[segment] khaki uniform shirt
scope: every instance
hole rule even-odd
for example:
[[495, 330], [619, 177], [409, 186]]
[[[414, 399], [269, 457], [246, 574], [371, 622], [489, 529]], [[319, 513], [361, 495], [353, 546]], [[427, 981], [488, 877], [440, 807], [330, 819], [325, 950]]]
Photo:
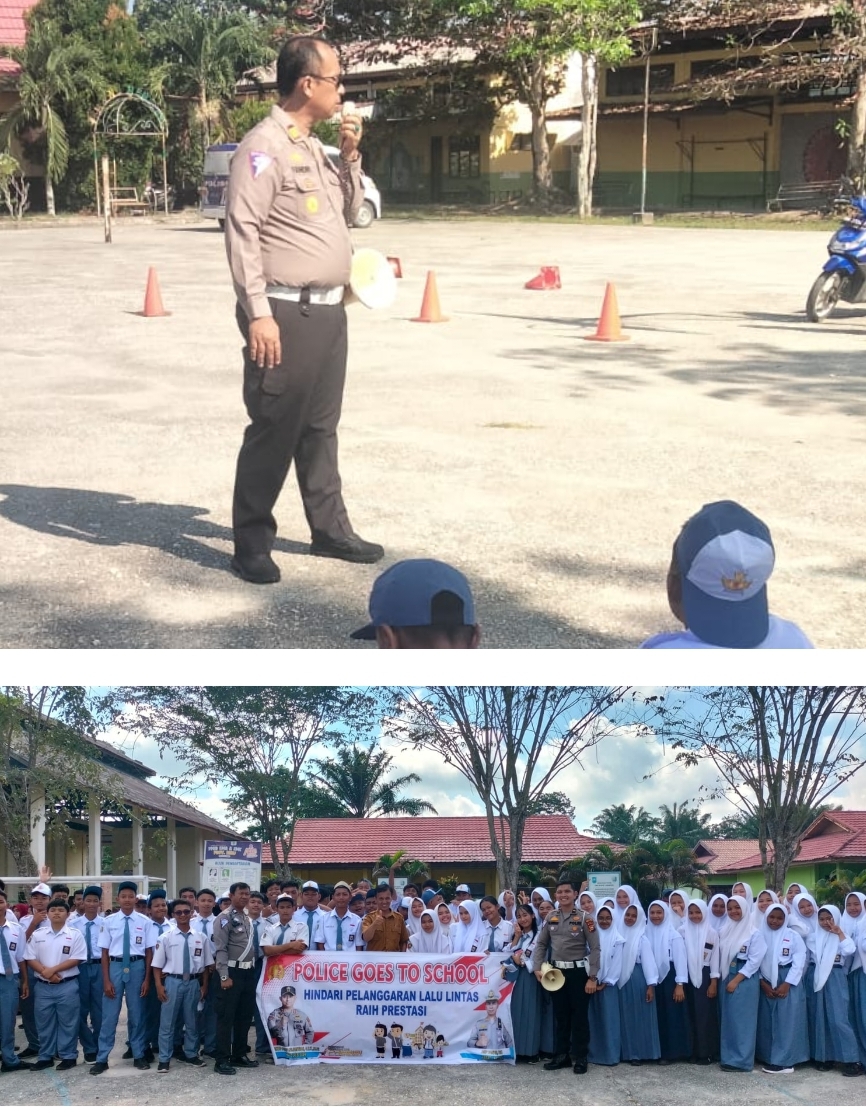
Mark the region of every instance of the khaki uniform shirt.
[[556, 961], [582, 961], [588, 957], [588, 976], [597, 977], [600, 965], [600, 947], [597, 929], [589, 933], [585, 927], [585, 914], [576, 907], [568, 916], [557, 908], [549, 914], [540, 930], [535, 950], [537, 955], [545, 954], [549, 942], [551, 949], [552, 959]]
[[314, 1040], [314, 1031], [309, 1018], [306, 1014], [295, 1008], [288, 1009], [281, 1007], [269, 1013], [267, 1025], [269, 1032], [276, 1038], [279, 1045], [286, 1047], [298, 1047], [312, 1044]]
[[409, 933], [401, 915], [390, 911], [386, 914], [381, 914], [375, 911], [365, 916], [361, 926], [362, 934], [375, 922], [376, 930], [371, 939], [365, 941], [365, 947], [367, 951], [378, 951], [397, 952], [408, 943]]
[[245, 912], [236, 910], [230, 906], [226, 911], [218, 914], [213, 924], [212, 943], [217, 971], [221, 978], [232, 977], [234, 968], [228, 968], [228, 959], [253, 963], [255, 957], [252, 939], [253, 934], [251, 920]]
[[354, 219], [363, 200], [360, 159], [334, 167], [316, 136], [304, 136], [289, 115], [274, 105], [269, 116], [249, 131], [240, 143], [232, 157], [226, 199], [226, 249], [237, 298], [249, 319], [272, 315], [265, 289], [270, 285], [323, 288], [347, 285], [350, 275], [352, 249], [348, 223]]

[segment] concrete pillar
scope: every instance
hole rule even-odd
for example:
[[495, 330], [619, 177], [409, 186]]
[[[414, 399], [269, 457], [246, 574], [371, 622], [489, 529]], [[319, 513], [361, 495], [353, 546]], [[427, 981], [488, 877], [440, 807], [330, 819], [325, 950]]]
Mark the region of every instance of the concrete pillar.
[[131, 846], [132, 874], [144, 874], [144, 849], [142, 815], [141, 808], [133, 808], [132, 813], [132, 842]]
[[46, 804], [44, 794], [34, 798], [31, 803], [30, 818], [31, 822], [30, 841], [30, 851], [36, 862], [37, 868], [46, 863], [46, 839], [45, 835], [46, 823]]
[[166, 827], [166, 890], [169, 898], [177, 897], [177, 871], [176, 824], [175, 819], [167, 816]]
[[86, 871], [88, 876], [99, 877], [102, 873], [102, 841], [101, 818], [101, 803], [97, 797], [90, 797], [89, 802], [88, 846]]

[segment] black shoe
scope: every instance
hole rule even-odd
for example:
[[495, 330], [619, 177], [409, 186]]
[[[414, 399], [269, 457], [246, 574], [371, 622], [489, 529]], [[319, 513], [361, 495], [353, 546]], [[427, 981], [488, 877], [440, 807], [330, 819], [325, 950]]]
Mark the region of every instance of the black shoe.
[[579, 1075], [586, 1074], [588, 1069], [587, 1060], [579, 1060], [573, 1064], [573, 1073]]
[[279, 582], [281, 575], [279, 568], [267, 552], [247, 555], [242, 558], [236, 554], [231, 561], [231, 568], [239, 577], [248, 582], [258, 584], [267, 584]]
[[131, 1047], [127, 1047], [127, 1050], [123, 1053], [122, 1058], [124, 1060], [129, 1060], [134, 1059], [134, 1056]]
[[629, 1061], [631, 1066], [639, 1066], [642, 1064], [642, 1060], [638, 1059], [632, 1059]]
[[102, 1074], [109, 1069], [108, 1063], [97, 1060], [90, 1069], [89, 1074], [94, 1076]]
[[30, 1066], [31, 1071], [37, 1071], [49, 1069], [53, 1066], [53, 1059], [46, 1060], [40, 1060]]
[[141, 1070], [145, 1070], [150, 1069], [150, 1062], [145, 1058], [137, 1058], [133, 1060], [133, 1064], [135, 1068]]
[[199, 1056], [189, 1057], [184, 1056], [180, 1061], [188, 1065], [192, 1065], [198, 1067], [203, 1067], [206, 1065], [202, 1059]]
[[556, 1056], [545, 1064], [543, 1068], [544, 1070], [549, 1071], [561, 1069], [564, 1069], [572, 1065], [569, 1056]]
[[538, 1056], [539, 1060], [540, 1060], [545, 1062], [551, 1060], [555, 1057], [552, 1053], [540, 1051]]
[[155, 1056], [153, 1050], [148, 1047], [145, 1051], [144, 1056], [148, 1062], [148, 1063], [152, 1064], [155, 1060]]
[[96, 1053], [85, 1053], [84, 1058], [85, 1063], [94, 1063], [96, 1060]]
[[833, 1062], [819, 1061], [815, 1060], [812, 1064], [815, 1070], [822, 1072], [829, 1072], [833, 1070], [834, 1066]]
[[38, 1050], [28, 1046], [25, 1050], [19, 1053], [19, 1058], [22, 1059], [30, 1058], [34, 1058], [38, 1056]]
[[841, 1072], [843, 1077], [855, 1077], [864, 1074], [864, 1067], [858, 1062], [854, 1062], [845, 1064]]
[[235, 1075], [237, 1072], [234, 1066], [232, 1066], [230, 1062], [216, 1060], [214, 1066], [214, 1072], [223, 1075]]
[[170, 1066], [170, 1062], [166, 1061], [159, 1061], [157, 1071], [159, 1073], [168, 1073]]
[[356, 536], [337, 539], [321, 535], [314, 535], [310, 547], [310, 554], [314, 556], [326, 557], [343, 560], [354, 563], [372, 564], [382, 560], [385, 554], [383, 547], [375, 543], [368, 542]]
[[735, 1067], [731, 1065], [725, 1064], [720, 1064], [720, 1068], [723, 1072], [734, 1073], [746, 1073]]
[[59, 1062], [56, 1068], [57, 1071], [64, 1071], [72, 1069], [77, 1066], [77, 1059], [66, 1059]]
[[0, 1066], [0, 1073], [6, 1073], [20, 1071], [29, 1071], [33, 1069], [31, 1064], [25, 1063], [19, 1061], [19, 1062], [13, 1065], [8, 1065], [4, 1063]]
[[233, 1057], [230, 1063], [234, 1066], [244, 1068], [254, 1068], [259, 1066], [258, 1061], [250, 1058], [246, 1055], [241, 1057]]
[[712, 1064], [713, 1060], [711, 1057], [704, 1057], [702, 1058], [698, 1058], [694, 1060], [695, 1065], [702, 1065], [707, 1066]]

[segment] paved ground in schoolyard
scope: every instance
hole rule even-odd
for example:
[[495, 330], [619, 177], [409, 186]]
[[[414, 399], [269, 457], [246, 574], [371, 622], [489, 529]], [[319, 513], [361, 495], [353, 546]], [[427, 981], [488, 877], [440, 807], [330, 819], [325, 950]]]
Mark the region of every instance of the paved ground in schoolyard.
[[[866, 645], [866, 499], [866, 307], [846, 307], [824, 326], [806, 323], [803, 302], [825, 256], [826, 232], [701, 230], [533, 223], [387, 220], [354, 238], [401, 258], [405, 274], [395, 306], [381, 313], [351, 308], [350, 372], [340, 433], [345, 494], [357, 532], [385, 544], [389, 560], [431, 554], [461, 566], [474, 584], [487, 647], [626, 647], [672, 625], [663, 586], [671, 541], [686, 517], [706, 501], [730, 496], [770, 522], [779, 554], [769, 596], [775, 612], [798, 621], [820, 648]], [[281, 585], [261, 589], [228, 574], [232, 472], [245, 418], [240, 397], [240, 348], [221, 236], [213, 223], [149, 223], [127, 218], [108, 247], [96, 222], [0, 230], [0, 358], [4, 387], [0, 471], [0, 647], [346, 647], [348, 631], [361, 624], [375, 569], [309, 558], [306, 526], [292, 479], [279, 503]], [[607, 279], [615, 281], [629, 342], [613, 346], [583, 342], [594, 328]], [[413, 324], [429, 268], [435, 269], [446, 324]], [[157, 266], [169, 318], [137, 317], [150, 264]], [[542, 263], [561, 266], [563, 290], [533, 294], [522, 287]]]

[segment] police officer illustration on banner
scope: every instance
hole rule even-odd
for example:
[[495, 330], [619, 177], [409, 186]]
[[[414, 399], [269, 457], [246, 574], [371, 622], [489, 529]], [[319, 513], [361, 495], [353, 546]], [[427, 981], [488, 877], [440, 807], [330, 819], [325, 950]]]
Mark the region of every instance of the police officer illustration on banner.
[[501, 1019], [497, 1015], [499, 1004], [499, 997], [496, 991], [492, 989], [488, 993], [485, 1000], [485, 1016], [476, 1022], [467, 1042], [467, 1046], [491, 1050], [512, 1048], [513, 1043], [512, 1035]]
[[272, 1038], [276, 1039], [278, 1046], [287, 1047], [300, 1047], [312, 1045], [314, 1041], [314, 1031], [309, 1017], [303, 1012], [295, 1007], [296, 992], [294, 986], [282, 986], [280, 993], [281, 1005], [270, 1013], [268, 1017], [267, 1026]]

